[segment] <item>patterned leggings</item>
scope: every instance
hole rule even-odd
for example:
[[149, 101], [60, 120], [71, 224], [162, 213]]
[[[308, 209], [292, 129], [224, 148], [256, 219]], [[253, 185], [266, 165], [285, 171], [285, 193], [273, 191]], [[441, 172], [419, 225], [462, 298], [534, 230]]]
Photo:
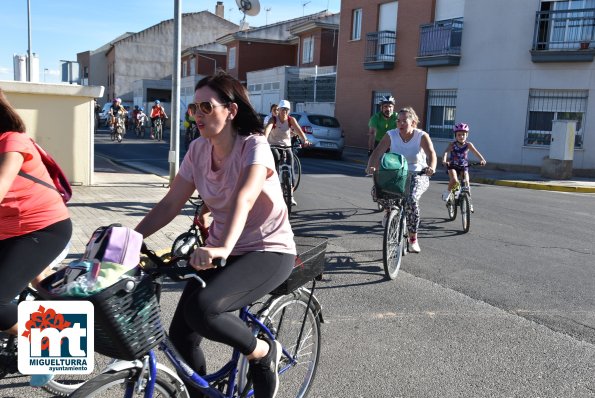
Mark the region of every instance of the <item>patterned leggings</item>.
[[425, 175], [412, 175], [410, 185], [410, 193], [405, 202], [405, 210], [407, 217], [407, 227], [410, 234], [414, 234], [417, 233], [420, 221], [420, 214], [419, 201], [422, 195], [429, 187], [429, 177]]

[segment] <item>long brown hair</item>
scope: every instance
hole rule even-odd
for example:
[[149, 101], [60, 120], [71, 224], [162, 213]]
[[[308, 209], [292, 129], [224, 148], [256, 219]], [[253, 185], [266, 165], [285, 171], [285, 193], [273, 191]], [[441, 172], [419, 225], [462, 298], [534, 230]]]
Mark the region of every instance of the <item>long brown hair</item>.
[[223, 103], [236, 103], [238, 107], [237, 115], [232, 119], [232, 127], [237, 130], [239, 135], [249, 135], [257, 133], [263, 134], [263, 127], [259, 116], [250, 103], [248, 91], [239, 81], [224, 71], [219, 71], [215, 74], [202, 79], [195, 85], [195, 90], [206, 86], [215, 91]]
[[26, 129], [25, 123], [8, 101], [2, 89], [0, 87], [0, 135], [10, 131], [16, 132], [20, 132], [24, 133]]

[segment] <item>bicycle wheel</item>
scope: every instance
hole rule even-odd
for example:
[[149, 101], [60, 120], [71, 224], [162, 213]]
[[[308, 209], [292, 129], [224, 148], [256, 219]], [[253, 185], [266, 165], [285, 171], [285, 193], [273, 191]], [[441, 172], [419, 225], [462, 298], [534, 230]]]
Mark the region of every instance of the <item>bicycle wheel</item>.
[[463, 230], [464, 232], [468, 232], [470, 227], [470, 214], [471, 214], [468, 196], [466, 194], [462, 194], [459, 199], [460, 203], [461, 213], [461, 217]]
[[17, 340], [16, 336], [12, 336], [4, 332], [0, 332], [0, 379], [3, 379], [6, 375], [18, 372], [17, 357]]
[[[276, 304], [270, 311], [267, 325], [284, 348], [284, 354], [281, 358], [279, 366], [280, 377], [278, 397], [305, 397], [310, 389], [315, 376], [320, 354], [321, 341], [319, 316], [315, 313], [312, 305], [308, 306], [308, 296], [288, 295]], [[285, 351], [292, 356], [288, 357]]]
[[115, 141], [116, 137], [116, 134], [115, 129], [110, 131], [110, 135], [111, 141]]
[[449, 220], [452, 221], [456, 218], [457, 212], [457, 208], [453, 193], [452, 195], [451, 193], [446, 203], [446, 205], [448, 213]]
[[[119, 371], [104, 373], [97, 376], [88, 381], [69, 396], [72, 398], [110, 398], [123, 397], [128, 387], [133, 389], [131, 397], [144, 397], [146, 382], [140, 383], [140, 389], [134, 388], [141, 371], [138, 367]], [[153, 397], [172, 398], [183, 396], [177, 387], [176, 379], [164, 372], [158, 372]]]
[[95, 353], [94, 370], [92, 374], [56, 374], [52, 380], [42, 387], [45, 390], [58, 396], [68, 396], [80, 387], [87, 381], [99, 375], [109, 364], [113, 359]]
[[293, 171], [293, 189], [295, 193], [295, 191], [299, 185], [301, 178], [302, 169], [301, 168], [301, 163], [298, 157], [294, 154], [293, 156], [294, 160]]
[[118, 142], [122, 142], [123, 130], [123, 128], [119, 126], [118, 126], [116, 130], [116, 137]]
[[163, 130], [162, 124], [160, 123], [157, 127], [157, 140], [160, 141], [162, 140]]
[[404, 243], [401, 218], [401, 214], [402, 210], [398, 209], [392, 209], [389, 214], [385, 228], [383, 243], [383, 262], [385, 274], [387, 278], [392, 280], [396, 278], [400, 267], [403, 253], [403, 247]]
[[288, 210], [288, 215], [290, 216], [291, 215], [292, 207], [291, 198], [292, 200], [292, 190], [290, 178], [288, 171], [284, 171], [282, 175], [282, 188], [284, 200], [287, 206]]

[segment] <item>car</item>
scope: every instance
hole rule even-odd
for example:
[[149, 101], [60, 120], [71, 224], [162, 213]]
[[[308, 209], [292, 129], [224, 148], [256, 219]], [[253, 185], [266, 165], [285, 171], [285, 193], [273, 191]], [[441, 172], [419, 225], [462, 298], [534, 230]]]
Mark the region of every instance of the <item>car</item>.
[[295, 118], [311, 143], [310, 147], [301, 149], [308, 151], [314, 150], [333, 154], [336, 158], [341, 159], [344, 148], [344, 132], [340, 125], [339, 121], [333, 116], [318, 114], [312, 114], [304, 112], [296, 112], [289, 114]]

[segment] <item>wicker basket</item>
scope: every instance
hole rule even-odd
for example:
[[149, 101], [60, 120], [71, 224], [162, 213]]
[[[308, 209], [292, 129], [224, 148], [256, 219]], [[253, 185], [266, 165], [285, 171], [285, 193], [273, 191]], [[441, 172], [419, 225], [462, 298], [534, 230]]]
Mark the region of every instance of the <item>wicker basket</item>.
[[296, 236], [295, 239], [298, 254], [296, 257], [295, 265], [288, 279], [284, 282], [271, 293], [273, 295], [283, 295], [288, 294], [307, 283], [323, 273], [325, 262], [325, 255], [327, 244], [327, 239], [318, 237], [300, 237]]
[[159, 304], [156, 297], [154, 284], [150, 277], [141, 276], [139, 277], [128, 277], [97, 293], [87, 297], [58, 296], [51, 294], [44, 286], [44, 282], [38, 291], [42, 298], [50, 300], [86, 300], [93, 303], [95, 312], [95, 337], [94, 344], [96, 352], [109, 357], [126, 360], [131, 360], [140, 358], [161, 341], [166, 336], [160, 318]]

